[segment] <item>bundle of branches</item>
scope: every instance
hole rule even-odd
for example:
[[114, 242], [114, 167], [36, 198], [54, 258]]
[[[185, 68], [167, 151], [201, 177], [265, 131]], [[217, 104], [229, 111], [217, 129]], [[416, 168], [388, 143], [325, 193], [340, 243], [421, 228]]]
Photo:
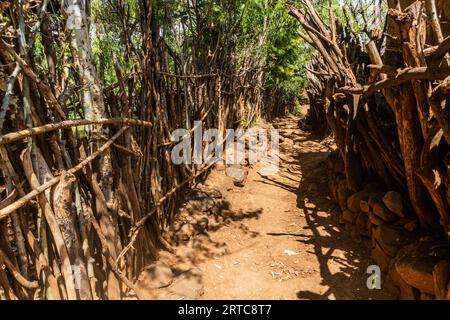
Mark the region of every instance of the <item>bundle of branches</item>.
[[[388, 17], [384, 32], [378, 27], [368, 34], [370, 38], [363, 53], [350, 25], [343, 25], [336, 21], [330, 6], [328, 24], [322, 18], [310, 0], [301, 0], [303, 6], [299, 9], [290, 5], [290, 14], [298, 20], [302, 27], [301, 37], [317, 50], [314, 67], [308, 70], [310, 94], [313, 100], [313, 111], [319, 114], [319, 121], [326, 122], [334, 136], [345, 165], [346, 180], [350, 189], [355, 192], [360, 190], [368, 180], [379, 179], [389, 188], [408, 193], [413, 213], [417, 216], [423, 229], [429, 231], [439, 229], [450, 236], [449, 142], [449, 94], [450, 72], [449, 63], [450, 37], [441, 30], [448, 22], [448, 18], [441, 14], [446, 5], [437, 8], [435, 0], [415, 1], [389, 1]], [[323, 105], [314, 101], [324, 101]], [[380, 56], [382, 47], [385, 53]], [[366, 62], [368, 56], [371, 64]]]
[[[8, 75], [0, 116], [2, 135], [0, 139], [2, 200], [0, 208], [0, 264], [7, 267], [0, 270], [0, 299], [23, 299], [32, 298], [67, 299], [120, 298], [130, 289], [140, 297], [140, 290], [132, 283], [145, 261], [155, 257], [159, 229], [155, 219], [149, 219], [149, 207], [161, 204], [153, 197], [149, 197], [141, 176], [153, 168], [149, 160], [154, 155], [141, 144], [155, 128], [150, 121], [134, 120], [141, 110], [134, 108], [133, 96], [127, 96], [119, 67], [117, 71], [120, 91], [113, 96], [123, 98], [120, 110], [115, 103], [108, 103], [112, 93], [103, 89], [93, 61], [89, 32], [88, 9], [77, 1], [51, 2], [47, 0], [41, 2], [11, 1], [2, 4], [2, 24], [0, 44], [0, 58], [3, 74]], [[133, 254], [125, 260], [118, 259], [121, 250], [130, 237], [133, 227], [146, 218], [151, 222], [144, 225], [141, 240]], [[39, 35], [49, 73], [43, 73], [35, 49]], [[67, 17], [67, 28], [55, 17], [62, 13]], [[134, 96], [134, 89], [128, 85], [128, 91]], [[59, 54], [54, 48], [64, 48]]]
[[[229, 35], [206, 28], [198, 9], [192, 10], [189, 21], [193, 23], [181, 38], [179, 50], [175, 52], [167, 43], [156, 18], [159, 13], [148, 0], [125, 2], [120, 0], [103, 3], [111, 27], [120, 26], [113, 37], [118, 49], [110, 56], [113, 80], [107, 87], [106, 69], [108, 65], [102, 60], [97, 66], [93, 52], [90, 3], [76, 0], [50, 1], [8, 0], [0, 4], [0, 80], [1, 85], [0, 136], [0, 299], [120, 299], [128, 294], [143, 295], [134, 283], [142, 269], [155, 258], [159, 247], [171, 248], [161, 236], [163, 228], [171, 223], [184, 189], [207, 172], [211, 164], [175, 166], [171, 160], [170, 152], [174, 144], [171, 133], [180, 126], [195, 131], [194, 120], [201, 120], [204, 126], [225, 129], [233, 126], [244, 117], [252, 119], [260, 115], [262, 90], [251, 87], [261, 79], [262, 66], [251, 60], [240, 65], [236, 61], [235, 42]], [[237, 24], [239, 15], [232, 3], [226, 2], [230, 23]], [[243, 95], [255, 103], [238, 103]], [[130, 9], [132, 3], [136, 3], [138, 8]], [[105, 55], [109, 52], [104, 48], [100, 55]], [[179, 24], [173, 28], [180, 33]]]

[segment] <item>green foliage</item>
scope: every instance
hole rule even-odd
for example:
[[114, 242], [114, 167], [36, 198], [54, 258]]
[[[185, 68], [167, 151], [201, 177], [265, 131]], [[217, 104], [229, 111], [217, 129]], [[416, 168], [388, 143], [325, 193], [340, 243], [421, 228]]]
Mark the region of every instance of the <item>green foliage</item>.
[[[191, 64], [197, 61], [205, 61], [204, 56], [205, 52], [215, 52], [217, 45], [221, 50], [225, 50], [224, 46], [233, 47], [233, 58], [237, 68], [245, 68], [250, 58], [258, 62], [251, 65], [263, 71], [263, 85], [266, 92], [277, 91], [286, 101], [292, 101], [301, 94], [306, 83], [303, 65], [309, 62], [310, 50], [297, 34], [298, 26], [297, 22], [289, 16], [286, 4], [287, 0], [198, 0], [194, 2], [175, 0], [156, 0], [154, 4], [155, 19], [160, 27], [164, 41], [176, 55], [183, 56], [184, 61]], [[133, 47], [139, 52], [141, 43], [139, 28], [139, 0], [120, 1], [116, 0], [107, 1], [93, 0], [91, 12], [95, 35], [92, 39], [92, 49], [100, 75], [106, 86], [116, 82], [116, 78], [112, 61], [115, 54], [123, 70], [130, 70], [132, 61], [130, 56], [126, 56], [127, 49], [125, 46], [123, 25], [121, 21], [124, 11], [132, 22], [127, 24], [135, 25], [137, 30], [127, 30], [132, 40]], [[174, 68], [174, 61], [169, 58], [169, 68]], [[190, 42], [185, 43], [186, 39], [196, 42], [194, 48]], [[124, 8], [122, 14], [116, 9], [121, 7]], [[195, 46], [203, 50], [194, 50]]]
[[267, 86], [269, 90], [279, 91], [284, 98], [292, 101], [294, 98], [299, 96], [306, 84], [305, 73], [302, 66], [309, 61], [310, 51], [308, 47], [304, 45], [303, 40], [297, 35], [298, 25], [288, 14], [286, 7], [286, 0], [275, 1], [270, 17], [270, 29], [267, 44], [267, 55], [268, 59], [267, 64]]
[[[132, 60], [132, 56], [127, 54], [126, 39], [125, 41], [126, 33], [131, 40], [131, 46], [139, 52], [141, 44], [141, 39], [139, 27], [139, 0], [131, 0], [125, 1], [113, 0], [109, 1], [97, 0], [93, 0], [91, 4], [91, 18], [93, 23], [91, 28], [92, 40], [92, 50], [99, 74], [105, 85], [111, 85], [117, 81], [114, 69], [113, 60], [113, 56], [116, 57], [122, 70], [128, 71], [131, 67]], [[131, 28], [124, 29], [122, 21], [125, 17], [130, 20], [128, 23], [137, 27]]]

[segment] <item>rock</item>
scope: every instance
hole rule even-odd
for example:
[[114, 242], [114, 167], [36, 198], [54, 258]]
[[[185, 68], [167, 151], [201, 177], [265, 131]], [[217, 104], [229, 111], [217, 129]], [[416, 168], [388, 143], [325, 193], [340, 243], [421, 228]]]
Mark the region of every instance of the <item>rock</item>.
[[234, 166], [227, 167], [226, 170], [226, 175], [232, 178], [235, 186], [243, 187], [245, 183], [248, 173], [245, 169], [237, 165], [232, 165]]
[[221, 199], [223, 196], [219, 189], [215, 188], [209, 188], [204, 190], [211, 198], [217, 199]]
[[210, 196], [204, 191], [198, 188], [194, 188], [190, 190], [186, 197], [187, 200], [205, 200], [210, 198]]
[[382, 202], [382, 198], [384, 195], [383, 193], [377, 192], [372, 192], [369, 197], [368, 202], [369, 205], [372, 209], [376, 203]]
[[393, 258], [395, 256], [399, 248], [404, 246], [414, 241], [415, 239], [414, 235], [409, 234], [402, 229], [391, 226], [384, 223], [381, 223], [376, 230], [374, 236], [382, 249], [386, 253]]
[[403, 206], [402, 199], [400, 194], [394, 191], [390, 191], [386, 193], [382, 199], [383, 202], [388, 209], [399, 216], [400, 217], [405, 217], [404, 213], [403, 212]]
[[139, 276], [137, 282], [138, 287], [142, 290], [147, 290], [166, 287], [172, 284], [174, 275], [170, 267], [165, 263], [160, 261], [156, 261], [156, 262], [144, 268], [144, 269]]
[[418, 225], [417, 221], [411, 221], [403, 225], [403, 226], [407, 231], [412, 232], [417, 229]]
[[178, 239], [182, 240], [183, 241], [187, 241], [191, 238], [195, 231], [193, 225], [189, 223], [184, 223], [178, 231], [177, 234]]
[[202, 273], [200, 269], [196, 268], [191, 269], [182, 273], [174, 280], [172, 284], [167, 290], [180, 298], [196, 299], [203, 295], [204, 291], [204, 287], [202, 281]]
[[345, 221], [351, 224], [353, 224], [356, 218], [357, 214], [347, 209], [345, 211], [344, 209], [342, 216], [344, 220]]
[[369, 221], [374, 225], [378, 226], [380, 224], [384, 222], [379, 218], [379, 217], [374, 214], [375, 213], [370, 212], [368, 216], [369, 217]]
[[395, 260], [395, 267], [402, 279], [410, 285], [418, 289], [422, 292], [433, 295], [435, 292], [433, 277], [433, 268], [442, 260], [450, 260], [450, 245], [446, 242], [437, 242], [428, 238], [409, 245], [399, 250]]
[[355, 222], [359, 232], [361, 235], [368, 236], [368, 228], [367, 228], [369, 220], [368, 216], [364, 213], [359, 213], [356, 218]]
[[402, 283], [407, 284], [400, 276], [397, 271], [395, 265], [395, 259], [394, 259], [392, 260], [391, 260], [388, 271], [390, 278], [394, 283], [395, 285], [400, 286]]
[[390, 278], [396, 286], [398, 286], [400, 290], [399, 299], [404, 300], [415, 300], [419, 298], [419, 291], [411, 286], [403, 280], [399, 274], [398, 273], [395, 266], [395, 260], [392, 260], [389, 267], [389, 276]]
[[378, 202], [376, 203], [375, 203], [372, 210], [374, 214], [386, 222], [392, 222], [396, 220], [397, 218], [394, 214], [389, 211], [384, 205], [384, 204]]
[[393, 297], [397, 297], [398, 298], [400, 294], [400, 288], [394, 284], [389, 275], [389, 273], [385, 278], [384, 282], [382, 284], [382, 289], [385, 291], [390, 293]]
[[285, 138], [281, 144], [279, 145], [282, 146], [284, 148], [292, 148], [294, 144], [294, 141], [292, 139], [288, 138], [285, 137]]
[[305, 202], [305, 204], [304, 204], [307, 209], [315, 209], [316, 207], [316, 205], [314, 203], [310, 202]]
[[187, 197], [188, 201], [187, 205], [186, 203], [186, 210], [187, 210], [191, 213], [195, 213], [196, 211], [205, 212], [209, 211], [210, 210], [215, 206], [215, 202], [208, 193], [205, 192], [197, 188], [191, 190]]
[[198, 211], [203, 212], [207, 212], [211, 210], [212, 210], [215, 205], [215, 204], [214, 200], [210, 199], [206, 199], [208, 200], [192, 200], [188, 202], [186, 206], [186, 210], [192, 214], [198, 212]]
[[450, 283], [450, 261], [443, 260], [434, 266], [433, 271], [433, 277], [435, 293], [436, 300], [445, 300], [448, 292], [450, 289], [449, 285]]
[[347, 208], [352, 211], [352, 212], [357, 213], [361, 210], [360, 204], [361, 200], [367, 200], [370, 194], [367, 190], [363, 190], [352, 195], [347, 199]]
[[296, 130], [290, 129], [283, 129], [281, 130], [280, 131], [281, 135], [285, 136], [289, 136], [294, 135], [295, 131]]
[[402, 300], [415, 300], [419, 299], [419, 297], [420, 291], [419, 291], [411, 286], [410, 286], [407, 284], [400, 286], [400, 294], [399, 299]]
[[388, 270], [391, 258], [386, 254], [383, 251], [378, 244], [376, 244], [371, 253], [372, 257], [375, 262], [380, 268], [381, 272], [385, 272]]
[[370, 207], [368, 203], [369, 202], [365, 200], [361, 200], [360, 203], [360, 207], [361, 211], [366, 213], [370, 212]]
[[206, 217], [201, 217], [197, 219], [194, 225], [194, 229], [199, 233], [201, 233], [207, 230], [208, 228], [209, 223], [209, 219]]

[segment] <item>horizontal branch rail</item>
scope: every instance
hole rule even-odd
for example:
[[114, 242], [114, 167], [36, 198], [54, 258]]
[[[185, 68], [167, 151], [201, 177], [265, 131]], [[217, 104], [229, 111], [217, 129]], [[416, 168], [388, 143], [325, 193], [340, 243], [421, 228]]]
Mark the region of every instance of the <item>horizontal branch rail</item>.
[[189, 75], [181, 75], [173, 74], [166, 72], [160, 72], [160, 74], [170, 77], [178, 78], [183, 79], [196, 79], [203, 78], [216, 77], [219, 75], [217, 74], [207, 74]]
[[372, 85], [368, 85], [359, 87], [342, 87], [337, 91], [339, 92], [355, 94], [361, 94], [369, 96], [380, 90], [399, 85], [412, 80], [442, 80], [446, 78], [450, 73], [450, 68], [426, 67], [417, 67], [415, 68], [409, 68], [401, 70], [395, 77], [388, 78], [377, 82]]
[[[22, 207], [27, 203], [38, 195], [46, 190], [51, 187], [59, 183], [61, 177], [59, 176], [48, 181], [19, 199], [13, 203], [4, 208], [0, 210], [0, 221], [9, 216], [13, 212]], [[123, 127], [107, 142], [103, 145], [95, 152], [74, 167], [68, 170], [68, 174], [69, 173], [73, 174], [80, 170], [100, 155], [113, 144], [113, 143], [122, 133], [126, 131], [129, 127]]]
[[100, 124], [105, 125], [109, 124], [122, 125], [135, 125], [151, 127], [152, 123], [147, 121], [131, 119], [112, 118], [110, 119], [105, 119], [89, 120], [85, 119], [75, 120], [68, 120], [57, 123], [48, 124], [38, 127], [26, 129], [19, 131], [11, 133], [6, 134], [0, 137], [0, 146], [11, 142], [30, 137], [46, 133], [53, 131], [77, 126], [95, 124]]

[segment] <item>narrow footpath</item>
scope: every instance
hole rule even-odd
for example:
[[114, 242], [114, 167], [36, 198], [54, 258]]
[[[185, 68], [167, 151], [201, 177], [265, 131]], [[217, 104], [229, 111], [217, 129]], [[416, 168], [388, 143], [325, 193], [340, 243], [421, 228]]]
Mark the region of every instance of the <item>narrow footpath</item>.
[[[339, 223], [337, 216], [338, 206], [331, 201], [327, 183], [326, 158], [335, 146], [330, 138], [321, 142], [310, 138], [310, 134], [301, 130], [298, 126], [302, 116], [288, 116], [273, 121], [273, 126], [280, 130], [280, 169], [277, 175], [266, 177], [260, 176], [258, 164], [249, 168], [247, 179], [243, 187], [236, 187], [223, 170], [215, 169], [198, 188], [207, 190], [211, 189], [218, 193], [219, 208], [213, 208], [214, 215], [226, 218], [211, 221], [211, 213], [206, 214], [207, 231], [196, 234], [194, 228], [181, 227], [177, 234], [186, 237], [174, 249], [175, 255], [162, 253], [161, 260], [180, 272], [184, 279], [158, 291], [157, 298], [234, 299], [394, 299], [389, 290], [368, 290], [366, 286], [368, 266], [372, 264], [369, 250], [349, 235]], [[197, 222], [203, 218], [197, 215]]]

